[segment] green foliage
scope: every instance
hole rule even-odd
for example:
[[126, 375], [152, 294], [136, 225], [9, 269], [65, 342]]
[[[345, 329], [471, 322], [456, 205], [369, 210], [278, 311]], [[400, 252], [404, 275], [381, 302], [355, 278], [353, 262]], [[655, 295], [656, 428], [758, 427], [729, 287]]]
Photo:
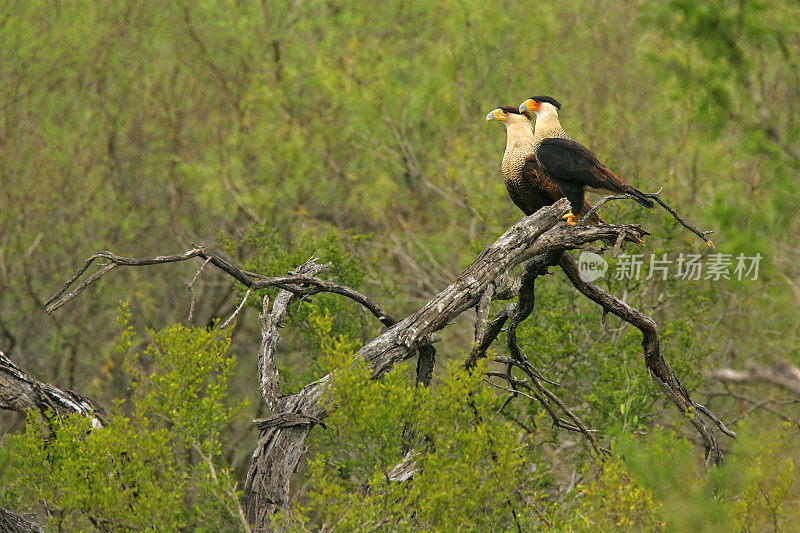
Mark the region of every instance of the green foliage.
[[[321, 263], [331, 263], [330, 269], [322, 277], [357, 290], [362, 289], [367, 272], [364, 249], [368, 237], [345, 231], [328, 230], [321, 238], [309, 230], [296, 238], [289, 240], [275, 228], [265, 224], [257, 224], [239, 240], [229, 236], [223, 236], [223, 245], [231, 255], [243, 258], [243, 266], [247, 270], [273, 276], [284, 275], [314, 257]], [[365, 340], [378, 333], [374, 318], [366, 313], [360, 306], [339, 295], [328, 293], [321, 293], [305, 300], [302, 305], [293, 307], [286, 320], [288, 327], [283, 342], [299, 352], [310, 352], [311, 356], [305, 355], [301, 360], [279, 365], [284, 392], [293, 392], [322, 375], [317, 359], [317, 349], [307, 350], [308, 345], [316, 345], [319, 339], [316, 329], [315, 316], [333, 317], [330, 327], [335, 329], [345, 336]], [[249, 305], [261, 312], [263, 297], [268, 295], [273, 302], [279, 288], [256, 291], [256, 296], [249, 298]], [[236, 291], [243, 296], [245, 291], [241, 286]]]
[[645, 441], [627, 436], [621, 437], [618, 444], [626, 466], [642, 486], [650, 490], [662, 507], [664, 519], [670, 531], [754, 531], [779, 530], [796, 523], [800, 517], [796, 503], [800, 490], [797, 472], [798, 455], [795, 430], [788, 425], [769, 424], [758, 427], [752, 424], [746, 424], [737, 429], [740, 436], [730, 451], [725, 468], [705, 471], [697, 460], [692, 445], [672, 432], [661, 430], [655, 432]]
[[585, 472], [591, 481], [579, 484], [567, 499], [566, 511], [559, 518], [564, 521], [555, 529], [566, 531], [663, 531], [666, 525], [661, 519], [661, 504], [654, 499], [652, 491], [642, 487], [630, 474], [621, 460], [614, 458], [600, 464], [598, 473], [592, 475], [586, 467]]
[[51, 525], [69, 530], [88, 529], [108, 530], [122, 528], [145, 528], [152, 524], [161, 524], [170, 530], [187, 525], [189, 517], [182, 503], [187, 484], [186, 474], [178, 465], [171, 432], [117, 414], [109, 430], [92, 430], [89, 419], [78, 416], [66, 417], [47, 440], [41, 439], [45, 430], [33, 415], [29, 417], [26, 434], [6, 439], [5, 446], [11, 461], [4, 473], [4, 501], [30, 506], [34, 502], [40, 502], [53, 517]]
[[[297, 516], [339, 530], [465, 530], [514, 529], [516, 519], [526, 530], [542, 524], [533, 509], [533, 502], [547, 508], [541, 486], [547, 483], [533, 438], [494, 415], [502, 400], [482, 384], [480, 367], [471, 375], [454, 365], [429, 388], [415, 386], [400, 372], [393, 372], [380, 381], [370, 380], [368, 371], [358, 366], [338, 372], [330, 399], [338, 408], [326, 422], [331, 430], [319, 433], [315, 440], [315, 453], [310, 457], [307, 501], [296, 508]], [[412, 447], [420, 453], [416, 464], [422, 471], [405, 483], [392, 482], [388, 479], [393, 467], [403, 460], [402, 447], [404, 435], [415, 435]]]
[[51, 518], [51, 525], [62, 530], [87, 530], [148, 529], [156, 525], [159, 530], [190, 528], [199, 531], [216, 531], [230, 526], [238, 520], [236, 484], [222, 458], [222, 431], [241, 410], [242, 405], [230, 405], [228, 385], [236, 358], [227, 354], [230, 339], [218, 331], [209, 331], [176, 325], [157, 332], [148, 331], [149, 343], [142, 353], [131, 352], [133, 329], [127, 324], [130, 314], [126, 304], [120, 308], [119, 321], [123, 331], [118, 348], [125, 353], [125, 368], [133, 376], [132, 399], [118, 402], [111, 414], [109, 426], [102, 429], [91, 428], [91, 420], [78, 416], [66, 417], [47, 428], [31, 413], [24, 435], [7, 437], [3, 449], [8, 462], [2, 472], [2, 499], [17, 509], [37, 510], [39, 504]]
[[[668, 3], [650, 4], [643, 9], [647, 20], [655, 24], [648, 34], [652, 44], [646, 51], [662, 69], [661, 83], [672, 99], [682, 104], [675, 120], [686, 123], [687, 142], [695, 146], [695, 172], [703, 181], [693, 178], [693, 187], [705, 195], [726, 252], [761, 253], [765, 259], [761, 286], [757, 291], [764, 301], [786, 301], [781, 305], [794, 306], [797, 300], [785, 289], [797, 277], [796, 236], [788, 237], [774, 228], [797, 226], [796, 197], [800, 191], [796, 178], [799, 158], [800, 128], [797, 122], [800, 42], [797, 29], [800, 25], [800, 10], [796, 2], [784, 0], [749, 0], [735, 3], [716, 1], [696, 2], [674, 0]], [[798, 322], [757, 305], [743, 308], [739, 319], [727, 321], [728, 336], [734, 335], [752, 347], [767, 344], [780, 351], [790, 348], [798, 334]], [[753, 320], [771, 323], [754, 334], [748, 326]], [[775, 331], [791, 331], [789, 336], [769, 334]], [[772, 283], [781, 284], [781, 289], [773, 290]], [[745, 291], [733, 289], [731, 293], [740, 295]], [[787, 347], [785, 337], [792, 338]]]
[[[498, 415], [503, 398], [487, 387], [482, 377], [486, 369], [482, 361], [470, 374], [458, 365], [452, 365], [427, 388], [417, 386], [399, 370], [375, 382], [363, 364], [351, 364], [357, 347], [345, 337], [332, 334], [330, 317], [319, 317], [314, 321], [318, 328], [326, 369], [334, 373], [333, 387], [327, 401], [337, 409], [326, 420], [327, 430], [317, 433], [308, 465], [307, 491], [289, 513], [276, 515], [275, 522], [294, 531], [312, 525], [321, 529], [401, 531], [432, 530], [526, 530], [552, 528], [561, 531], [590, 531], [615, 529], [662, 529], [658, 505], [651, 492], [632, 479], [619, 460], [604, 463], [593, 481], [580, 485], [565, 498], [553, 498], [554, 480], [541, 452], [547, 438], [547, 431], [532, 433]], [[408, 482], [390, 481], [394, 468], [404, 460], [403, 445], [411, 445], [417, 472]], [[586, 476], [594, 475], [587, 465]]]

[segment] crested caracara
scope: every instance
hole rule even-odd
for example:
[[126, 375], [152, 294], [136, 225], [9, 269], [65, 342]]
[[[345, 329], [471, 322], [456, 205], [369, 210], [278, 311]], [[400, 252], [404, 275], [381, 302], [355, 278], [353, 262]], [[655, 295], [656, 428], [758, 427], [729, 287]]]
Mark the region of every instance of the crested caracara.
[[487, 114], [486, 121], [496, 120], [502, 122], [506, 128], [507, 142], [502, 162], [502, 173], [507, 191], [513, 202], [527, 215], [532, 214], [561, 196], [560, 191], [555, 183], [550, 180], [544, 183], [537, 169], [537, 162], [532, 158], [533, 150], [533, 141], [532, 116], [526, 112], [521, 112], [513, 106], [501, 106]]
[[564, 195], [570, 200], [572, 211], [563, 217], [570, 225], [574, 225], [578, 214], [585, 212], [584, 188], [589, 187], [624, 194], [631, 197], [646, 208], [654, 209], [654, 203], [642, 193], [617, 176], [597, 159], [595, 154], [579, 143], [570, 138], [564, 131], [559, 121], [558, 113], [561, 107], [559, 102], [549, 96], [534, 96], [521, 104], [518, 111], [521, 113], [532, 112], [536, 114], [533, 153], [542, 171], [559, 186]]
[[[502, 162], [502, 173], [507, 190], [512, 200], [527, 216], [546, 206], [565, 196], [560, 187], [542, 171], [534, 155], [536, 143], [531, 123], [533, 116], [512, 106], [502, 106], [487, 113], [486, 121], [500, 121], [506, 126], [507, 142]], [[595, 212], [590, 219], [592, 224], [605, 224], [604, 220]], [[588, 212], [592, 206], [584, 198], [581, 212]], [[632, 236], [626, 236], [627, 241], [643, 244], [641, 240]], [[615, 241], [604, 239], [608, 244], [613, 245]]]

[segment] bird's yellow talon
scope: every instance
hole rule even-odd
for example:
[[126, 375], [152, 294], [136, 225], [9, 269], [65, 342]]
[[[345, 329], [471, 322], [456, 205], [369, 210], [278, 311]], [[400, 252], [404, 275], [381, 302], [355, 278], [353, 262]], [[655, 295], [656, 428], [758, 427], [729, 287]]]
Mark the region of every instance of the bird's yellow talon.
[[578, 217], [573, 214], [571, 210], [561, 218], [566, 221], [568, 225], [575, 226], [577, 223]]

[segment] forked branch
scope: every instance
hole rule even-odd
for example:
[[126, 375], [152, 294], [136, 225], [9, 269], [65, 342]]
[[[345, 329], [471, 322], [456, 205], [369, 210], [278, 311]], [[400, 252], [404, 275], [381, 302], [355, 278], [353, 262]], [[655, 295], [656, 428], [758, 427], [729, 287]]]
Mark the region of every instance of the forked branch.
[[[654, 193], [644, 193], [645, 196], [654, 200], [673, 216], [680, 224], [699, 237], [710, 247], [714, 247], [713, 242], [708, 239], [708, 235], [713, 234], [712, 230], [702, 231], [696, 226], [687, 221], [673, 208], [659, 197], [663, 188]], [[584, 225], [601, 206], [610, 201], [615, 200], [631, 200], [631, 196], [621, 195], [609, 195], [598, 201], [580, 220], [579, 225]]]
[[[199, 257], [212, 264], [249, 289], [254, 290], [277, 287], [301, 296], [306, 296], [324, 292], [336, 293], [355, 301], [365, 307], [387, 327], [394, 325], [397, 321], [371, 298], [345, 285], [322, 279], [312, 275], [295, 274], [291, 273], [283, 276], [269, 277], [241, 269], [222, 257], [202, 247], [197, 247], [182, 253], [152, 257], [136, 258], [122, 257], [108, 251], [100, 251], [89, 257], [81, 268], [57, 291], [45, 303], [45, 312], [50, 314], [74, 298], [116, 266], [135, 267], [180, 262]], [[69, 293], [65, 294], [98, 258], [110, 261], [81, 283]]]

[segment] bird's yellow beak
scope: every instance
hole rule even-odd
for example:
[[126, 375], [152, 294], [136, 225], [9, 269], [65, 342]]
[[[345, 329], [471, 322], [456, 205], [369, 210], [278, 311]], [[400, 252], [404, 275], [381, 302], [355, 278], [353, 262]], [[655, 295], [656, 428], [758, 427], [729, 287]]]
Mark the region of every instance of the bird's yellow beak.
[[487, 114], [486, 118], [486, 122], [496, 120], [503, 121], [507, 120], [503, 112], [500, 108], [496, 108]]
[[519, 110], [522, 114], [527, 111], [532, 111], [534, 112], [539, 110], [540, 104], [532, 99], [528, 99], [520, 105]]

